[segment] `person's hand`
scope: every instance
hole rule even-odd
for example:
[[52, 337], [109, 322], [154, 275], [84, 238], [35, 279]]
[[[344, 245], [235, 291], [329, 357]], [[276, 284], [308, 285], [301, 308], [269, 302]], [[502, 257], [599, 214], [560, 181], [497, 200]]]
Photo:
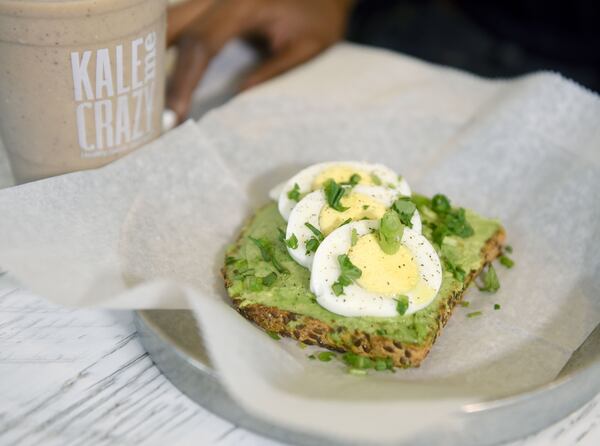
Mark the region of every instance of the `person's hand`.
[[243, 81], [241, 88], [245, 89], [269, 79], [313, 57], [343, 37], [347, 18], [352, 0], [189, 0], [184, 3], [171, 7], [168, 13], [167, 44], [178, 46], [178, 58], [167, 93], [167, 107], [175, 111], [180, 121], [187, 117], [193, 92], [210, 61], [228, 41], [236, 37], [260, 39], [266, 46], [268, 54], [262, 63]]

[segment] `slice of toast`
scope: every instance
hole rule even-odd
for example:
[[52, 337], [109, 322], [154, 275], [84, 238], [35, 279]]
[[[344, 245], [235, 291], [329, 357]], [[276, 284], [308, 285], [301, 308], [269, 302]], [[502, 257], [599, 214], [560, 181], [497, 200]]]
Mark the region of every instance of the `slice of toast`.
[[[340, 352], [351, 352], [372, 358], [391, 358], [396, 367], [417, 367], [427, 355], [466, 289], [483, 268], [500, 254], [506, 234], [498, 222], [483, 218], [471, 212], [467, 211], [467, 219], [475, 230], [475, 235], [467, 239], [456, 239], [448, 248], [447, 256], [467, 272], [463, 281], [458, 281], [451, 273], [445, 270], [439, 294], [428, 307], [413, 314], [391, 318], [361, 317], [345, 317], [334, 314], [319, 306], [309, 288], [310, 271], [291, 260], [277, 229], [285, 230], [285, 222], [279, 214], [275, 204], [270, 204], [260, 210], [244, 227], [236, 243], [229, 248], [223, 272], [226, 287], [236, 309], [246, 318], [268, 332], [290, 337], [307, 344], [317, 345]], [[267, 241], [276, 265], [264, 259], [260, 250], [249, 237]], [[277, 274], [277, 279], [268, 286], [257, 286], [251, 277], [264, 277], [272, 273]], [[422, 215], [422, 219], [427, 223], [427, 215]], [[424, 236], [432, 235], [424, 230]]]

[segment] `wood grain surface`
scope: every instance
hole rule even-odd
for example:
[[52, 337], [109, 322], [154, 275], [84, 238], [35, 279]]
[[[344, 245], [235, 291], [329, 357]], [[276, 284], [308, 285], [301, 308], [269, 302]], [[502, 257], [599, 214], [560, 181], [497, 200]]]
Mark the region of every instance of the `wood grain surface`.
[[[181, 393], [160, 373], [139, 343], [130, 312], [71, 309], [53, 305], [22, 288], [6, 273], [0, 276], [0, 445], [103, 445], [174, 444], [264, 446], [281, 444], [239, 428], [198, 406]], [[510, 446], [577, 445], [594, 446], [600, 444], [600, 394], [587, 405], [558, 423], [533, 436], [514, 442]]]

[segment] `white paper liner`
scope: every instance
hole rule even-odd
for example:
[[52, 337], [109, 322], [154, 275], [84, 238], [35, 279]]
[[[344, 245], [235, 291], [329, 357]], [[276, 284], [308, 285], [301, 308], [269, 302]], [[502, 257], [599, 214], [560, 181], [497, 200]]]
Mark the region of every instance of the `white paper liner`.
[[[197, 125], [191, 121], [124, 159], [97, 171], [76, 173], [0, 191], [0, 265], [36, 292], [64, 305], [122, 308], [183, 308], [190, 299], [198, 317], [205, 342], [221, 378], [232, 395], [251, 412], [281, 424], [339, 439], [396, 441], [450, 420], [462, 403], [512, 393], [553, 380], [573, 352], [600, 321], [600, 257], [597, 253], [600, 237], [600, 145], [600, 99], [555, 74], [541, 73], [509, 81], [488, 81], [390, 53], [343, 44], [297, 70], [249, 92], [205, 116]], [[458, 308], [421, 369], [371, 374], [367, 379], [347, 375], [339, 362], [317, 363], [306, 360], [306, 352], [289, 342], [275, 342], [237, 315], [224, 301], [225, 293], [219, 273], [226, 244], [232, 243], [252, 210], [268, 201], [267, 190], [310, 163], [338, 159], [355, 159], [385, 163], [405, 176], [415, 191], [430, 194], [443, 191], [456, 203], [501, 220], [507, 228], [516, 266], [510, 271], [498, 268], [502, 289], [492, 296], [469, 290], [470, 308]], [[482, 317], [466, 318], [471, 311], [483, 311]]]

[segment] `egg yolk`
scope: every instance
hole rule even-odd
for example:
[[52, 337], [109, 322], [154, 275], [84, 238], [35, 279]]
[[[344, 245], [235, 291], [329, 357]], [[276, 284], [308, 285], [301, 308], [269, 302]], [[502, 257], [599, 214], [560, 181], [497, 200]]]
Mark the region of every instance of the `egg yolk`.
[[412, 304], [418, 304], [422, 302], [428, 302], [435, 296], [435, 290], [428, 286], [421, 278], [418, 266], [415, 262], [413, 255], [409, 249], [402, 245], [396, 253], [389, 255], [384, 253], [380, 248], [375, 234], [368, 234], [359, 238], [356, 243], [348, 252], [348, 256], [351, 262], [362, 271], [361, 277], [356, 282], [360, 287], [369, 292], [383, 296], [393, 297], [411, 292]]
[[385, 205], [369, 196], [363, 194], [350, 192], [342, 197], [340, 202], [347, 210], [340, 212], [328, 206], [324, 206], [321, 211], [319, 217], [319, 223], [321, 232], [325, 235], [327, 235], [337, 228], [343, 223], [349, 219], [356, 221], [363, 219], [380, 219], [386, 211]]
[[369, 173], [364, 171], [355, 169], [349, 166], [338, 165], [325, 169], [318, 174], [315, 178], [312, 185], [312, 190], [316, 190], [322, 188], [324, 183], [329, 179], [333, 179], [336, 183], [342, 183], [349, 182], [352, 175], [357, 174], [360, 176], [359, 184], [368, 185], [374, 185], [373, 179]]

